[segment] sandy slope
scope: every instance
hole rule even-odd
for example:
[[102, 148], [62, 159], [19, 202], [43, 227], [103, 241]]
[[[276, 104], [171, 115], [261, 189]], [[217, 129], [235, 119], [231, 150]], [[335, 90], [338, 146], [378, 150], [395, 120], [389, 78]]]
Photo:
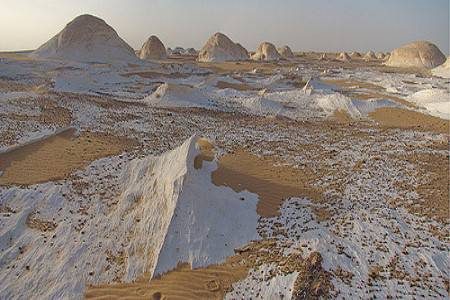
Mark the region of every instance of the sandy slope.
[[85, 168], [91, 162], [102, 157], [119, 154], [136, 146], [136, 142], [132, 140], [95, 133], [83, 133], [76, 135], [75, 129], [67, 129], [57, 134], [49, 136], [0, 154], [0, 169], [2, 172], [0, 179], [0, 185], [29, 185], [51, 181], [59, 180], [67, 177], [76, 170]]

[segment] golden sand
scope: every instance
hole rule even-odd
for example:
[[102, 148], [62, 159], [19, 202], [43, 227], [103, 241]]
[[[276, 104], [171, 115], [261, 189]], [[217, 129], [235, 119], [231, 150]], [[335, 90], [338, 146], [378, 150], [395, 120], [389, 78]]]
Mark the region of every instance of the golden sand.
[[0, 58], [15, 59], [13, 60], [22, 61], [26, 61], [33, 60], [33, 58], [31, 58], [28, 54], [30, 53], [20, 52], [0, 52]]
[[197, 169], [201, 169], [202, 167], [203, 161], [213, 161], [214, 157], [215, 149], [214, 151], [214, 146], [206, 139], [200, 138], [197, 142], [197, 144], [201, 153], [194, 159], [194, 168]]
[[381, 86], [367, 82], [349, 79], [335, 79], [333, 80], [324, 80], [324, 82], [333, 85], [337, 86], [345, 90], [351, 89], [360, 88], [368, 89], [376, 91], [384, 91], [385, 89]]
[[244, 247], [236, 250], [236, 254], [230, 257], [223, 263], [193, 270], [188, 264], [181, 264], [176, 268], [157, 278], [150, 279], [148, 275], [133, 283], [127, 283], [107, 284], [95, 286], [88, 286], [85, 296], [88, 299], [208, 299], [223, 299], [226, 293], [232, 290], [232, 284], [245, 278], [251, 268], [257, 268], [262, 265], [274, 263], [279, 266], [279, 270], [282, 274], [299, 273], [294, 285], [293, 295], [298, 296], [308, 294], [313, 299], [325, 298], [331, 289], [330, 274], [322, 268], [322, 256], [317, 252], [313, 252], [304, 258], [300, 253], [293, 253], [286, 255], [282, 248], [276, 246], [276, 241], [269, 239], [250, 243]]
[[119, 154], [137, 144], [133, 141], [125, 138], [116, 137], [99, 133], [82, 132], [79, 136], [75, 136], [75, 129], [70, 129], [49, 137], [17, 148], [5, 153], [0, 153], [0, 169], [3, 173], [0, 177], [0, 185], [27, 185], [62, 179], [67, 177], [74, 171], [83, 168], [91, 162], [97, 159], [108, 156]]
[[[320, 199], [321, 195], [320, 191], [310, 185], [308, 181], [310, 177], [300, 170], [287, 165], [277, 166], [277, 162], [273, 159], [269, 157], [259, 157], [243, 150], [239, 150], [234, 152], [226, 154], [219, 158], [217, 162], [218, 166], [216, 170], [212, 172], [211, 177], [212, 182], [217, 186], [226, 186], [232, 188], [235, 192], [240, 192], [245, 190], [258, 195], [259, 199], [257, 206], [257, 213], [263, 217], [271, 217], [279, 215], [279, 209], [284, 200], [290, 197], [299, 197], [303, 196], [315, 199]], [[194, 160], [194, 169], [201, 169], [203, 161], [213, 161], [215, 156], [215, 148], [207, 139], [199, 139], [197, 143], [201, 152]]]
[[348, 123], [354, 122], [354, 120], [349, 113], [343, 110], [336, 110], [333, 114], [332, 119], [341, 124], [350, 124]]
[[449, 134], [449, 127], [450, 121], [418, 112], [399, 108], [380, 108], [372, 112], [368, 116], [378, 122], [382, 127], [389, 128], [393, 128], [412, 129], [422, 131], [430, 131], [440, 133]]
[[321, 192], [310, 186], [307, 181], [308, 177], [301, 170], [288, 166], [277, 166], [276, 161], [269, 157], [260, 157], [239, 149], [237, 152], [227, 154], [221, 157], [218, 162], [218, 168], [212, 174], [212, 180], [215, 185], [220, 186], [228, 186], [238, 193], [245, 190], [259, 195], [259, 201], [257, 207], [257, 213], [263, 217], [272, 217], [280, 214], [279, 208], [283, 201], [290, 197], [299, 197], [303, 196], [314, 199], [321, 199]]
[[197, 63], [199, 67], [205, 68], [209, 69], [218, 74], [227, 74], [237, 72], [250, 72], [256, 69], [258, 70], [258, 73], [267, 74], [272, 74], [275, 69], [280, 66], [275, 63], [265, 63], [253, 61], [245, 61], [241, 62], [223, 62], [217, 63], [213, 62], [211, 63], [199, 62]]
[[421, 178], [420, 183], [417, 185], [407, 182], [397, 183], [404, 189], [415, 190], [419, 196], [419, 200], [412, 203], [405, 203], [398, 199], [392, 199], [390, 204], [396, 206], [405, 206], [411, 213], [433, 219], [444, 224], [448, 224], [450, 212], [449, 192], [450, 186], [450, 176], [448, 167], [450, 163], [448, 155], [419, 153], [396, 155], [396, 158], [404, 160], [414, 165], [419, 174], [418, 178]]
[[185, 78], [189, 76], [179, 73], [167, 73], [152, 71], [144, 71], [142, 72], [132, 72], [123, 74], [123, 76], [129, 77], [134, 76], [138, 76], [144, 78], [152, 79], [169, 78], [173, 79], [180, 78]]
[[237, 258], [231, 256], [225, 264], [217, 265], [213, 265], [203, 268], [197, 269], [193, 269], [187, 264], [181, 264], [175, 269], [157, 278], [149, 280], [148, 275], [142, 279], [132, 283], [107, 284], [88, 288], [85, 295], [86, 299], [153, 299], [161, 295], [161, 299], [222, 299], [226, 292], [230, 290], [232, 283], [245, 278], [248, 272], [248, 267], [237, 263]]
[[228, 88], [240, 91], [248, 91], [257, 90], [257, 88], [255, 88], [247, 84], [243, 83], [231, 83], [223, 81], [218, 81], [216, 85], [217, 88], [222, 89], [226, 89]]

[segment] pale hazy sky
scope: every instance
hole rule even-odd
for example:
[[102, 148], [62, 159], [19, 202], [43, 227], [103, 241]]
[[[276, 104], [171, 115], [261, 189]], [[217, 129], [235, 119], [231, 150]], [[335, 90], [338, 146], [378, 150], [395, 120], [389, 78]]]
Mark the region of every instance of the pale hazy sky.
[[139, 48], [148, 36], [155, 34], [169, 47], [178, 46], [200, 48], [211, 34], [221, 31], [250, 50], [256, 48], [261, 41], [269, 41], [279, 46], [287, 44], [295, 50], [321, 50], [325, 51], [352, 50], [365, 51], [369, 49], [383, 52], [414, 40], [428, 40], [438, 45], [443, 52], [449, 54], [449, 0], [198, 0], [22, 0], [0, 0], [0, 50], [35, 49], [62, 29], [67, 23], [79, 14], [89, 13], [102, 18], [116, 30], [122, 38], [135, 48]]

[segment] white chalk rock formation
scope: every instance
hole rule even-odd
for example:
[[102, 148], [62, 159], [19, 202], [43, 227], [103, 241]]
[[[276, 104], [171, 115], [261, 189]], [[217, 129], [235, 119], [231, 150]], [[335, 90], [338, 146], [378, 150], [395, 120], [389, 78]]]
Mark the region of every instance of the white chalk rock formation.
[[[132, 191], [153, 198], [152, 178], [161, 183], [165, 186], [158, 192], [163, 192], [167, 189], [173, 189], [176, 193], [165, 202], [160, 201], [155, 209], [146, 211], [150, 215], [158, 216], [165, 207], [164, 230], [160, 230], [163, 238], [158, 239], [158, 252], [153, 263], [154, 270], [148, 270], [154, 277], [176, 268], [178, 264], [187, 262], [193, 269], [222, 262], [229, 256], [234, 254], [234, 249], [260, 237], [256, 231], [258, 216], [256, 212], [257, 196], [245, 192], [246, 201], [238, 201], [242, 195], [235, 192], [229, 188], [215, 186], [211, 181], [211, 174], [216, 168], [216, 163], [204, 161], [199, 169], [195, 169], [195, 158], [201, 153], [198, 149], [198, 138], [194, 136], [186, 141], [183, 145], [159, 157], [156, 162], [151, 158], [136, 162], [132, 171], [132, 175], [137, 175], [138, 181], [132, 181], [133, 187]], [[162, 175], [158, 172], [159, 177], [149, 177], [154, 171], [163, 171]], [[153, 224], [149, 222], [140, 226], [147, 225], [150, 229]], [[138, 176], [144, 174], [143, 179]]]
[[302, 90], [306, 95], [310, 95], [316, 92], [329, 93], [340, 90], [338, 88], [338, 87], [328, 84], [324, 82], [319, 78], [315, 78], [314, 77], [310, 78], [302, 89]]
[[274, 61], [278, 60], [282, 58], [280, 54], [278, 52], [275, 46], [271, 43], [267, 42], [262, 42], [255, 53], [252, 57], [253, 60], [264, 61]]
[[296, 58], [290, 47], [286, 45], [278, 49], [279, 54], [285, 59], [289, 59], [288, 60]]
[[[48, 183], [37, 190], [15, 189], [9, 199], [21, 209], [6, 218], [2, 216], [0, 237], [2, 271], [9, 265], [14, 265], [19, 270], [27, 270], [28, 276], [19, 276], [14, 272], [0, 272], [0, 299], [20, 298], [25, 299], [82, 299], [86, 288], [86, 281], [101, 284], [112, 283], [120, 273], [122, 283], [134, 281], [145, 274], [151, 278], [176, 268], [179, 263], [187, 263], [193, 268], [222, 263], [228, 257], [235, 254], [234, 249], [242, 247], [251, 241], [259, 239], [257, 231], [258, 219], [257, 208], [258, 196], [247, 191], [237, 192], [228, 187], [216, 186], [211, 179], [212, 173], [217, 167], [216, 161], [203, 161], [199, 164], [197, 158], [205, 141], [193, 136], [178, 147], [160, 155], [134, 159], [125, 163], [116, 181], [118, 193], [110, 197], [117, 200], [116, 205], [106, 207], [101, 201], [92, 201], [89, 211], [95, 212], [83, 226], [83, 242], [80, 242], [80, 231], [71, 224], [86, 218], [81, 196], [74, 196], [77, 201], [69, 200], [61, 195], [70, 191], [69, 185]], [[50, 231], [52, 242], [43, 243], [41, 231], [26, 225], [31, 214], [36, 213], [49, 220], [56, 215], [55, 228]], [[120, 163], [117, 158], [111, 157], [104, 161], [95, 161], [96, 168], [107, 169]], [[121, 263], [107, 257], [120, 257], [127, 257]], [[19, 253], [20, 245], [26, 245], [26, 251]]]
[[448, 57], [445, 63], [437, 67], [432, 70], [432, 74], [439, 77], [446, 78], [450, 78], [450, 57]]
[[189, 48], [185, 50], [185, 55], [198, 55], [198, 52], [193, 48]]
[[387, 60], [386, 65], [394, 67], [406, 67], [429, 68], [433, 68], [438, 66], [444, 63], [446, 59], [444, 55], [437, 46], [429, 42], [423, 41], [418, 41], [403, 46], [392, 51], [388, 61]]
[[323, 61], [328, 60], [328, 58], [326, 54], [327, 53], [323, 53], [320, 57], [319, 60]]
[[274, 116], [278, 115], [282, 115], [286, 110], [282, 103], [267, 98], [263, 95], [259, 95], [255, 97], [243, 99], [242, 103], [243, 107], [253, 114], [260, 115], [270, 115]]
[[225, 35], [221, 33], [217, 33], [210, 37], [201, 50], [199, 52], [198, 61], [203, 62], [214, 62], [237, 61], [248, 60], [248, 53], [246, 49], [239, 44], [234, 42]]
[[446, 89], [431, 88], [419, 91], [413, 94], [406, 99], [412, 102], [419, 106], [425, 108], [431, 115], [445, 119], [450, 120], [450, 95]]
[[386, 54], [383, 53], [383, 52], [379, 52], [376, 54], [376, 58], [380, 60], [384, 60], [386, 58]]
[[366, 61], [370, 61], [378, 59], [377, 58], [374, 52], [373, 51], [369, 51], [364, 55], [363, 59]]
[[351, 53], [350, 56], [353, 60], [354, 59], [361, 58], [362, 57], [360, 53], [355, 51]]
[[81, 15], [66, 25], [64, 29], [47, 42], [31, 53], [31, 56], [37, 58], [67, 60], [81, 62], [99, 62], [103, 63], [122, 62], [136, 62], [138, 60], [134, 51], [125, 41], [120, 38], [115, 30], [100, 18], [90, 15]]
[[209, 108], [215, 106], [215, 102], [209, 99], [206, 94], [202, 92], [199, 88], [181, 84], [165, 83], [159, 86], [153, 93], [144, 99], [146, 103], [153, 106], [164, 107], [196, 107]]
[[140, 52], [140, 58], [145, 60], [148, 59], [157, 60], [161, 59], [165, 59], [167, 56], [167, 52], [165, 46], [157, 36], [152, 35], [148, 39], [143, 45]]
[[178, 47], [180, 46], [176, 47], [172, 50], [172, 54], [175, 55], [183, 55], [185, 53], [185, 49], [182, 47]]
[[350, 61], [351, 59], [351, 57], [347, 54], [349, 53], [343, 52], [338, 56], [338, 60], [343, 61], [343, 62]]

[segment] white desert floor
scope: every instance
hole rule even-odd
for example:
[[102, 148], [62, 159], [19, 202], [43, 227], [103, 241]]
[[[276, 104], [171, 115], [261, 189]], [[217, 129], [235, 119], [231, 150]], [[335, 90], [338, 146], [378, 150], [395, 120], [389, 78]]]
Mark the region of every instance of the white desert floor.
[[[176, 272], [180, 263], [187, 263], [195, 270], [223, 264], [248, 245], [272, 240], [271, 248], [261, 248], [255, 256], [265, 257], [250, 267], [244, 278], [231, 282], [217, 281], [218, 287], [209, 290], [211, 296], [232, 299], [272, 299], [312, 297], [355, 298], [448, 298], [449, 280], [448, 161], [449, 153], [450, 85], [448, 79], [407, 72], [388, 72], [380, 66], [306, 60], [276, 64], [251, 63], [248, 69], [242, 68], [242, 63], [220, 72], [221, 65], [198, 64], [194, 61], [171, 60], [133, 65], [94, 65], [55, 61], [41, 61], [6, 55], [0, 61], [0, 299], [74, 299], [100, 295], [116, 297], [108, 286], [137, 282], [141, 278], [155, 278]], [[278, 214], [258, 215], [257, 208], [262, 196], [246, 188], [215, 184], [212, 179], [222, 156], [242, 150], [307, 175], [302, 180], [321, 194], [316, 200], [301, 193], [283, 200]], [[93, 160], [85, 159], [68, 172], [39, 180], [27, 175], [38, 165], [51, 174], [53, 157], [46, 163], [15, 152], [68, 128], [74, 128], [80, 136], [86, 132], [126, 138], [135, 141], [112, 156], [97, 154]], [[194, 165], [202, 151], [197, 140], [202, 136], [215, 145], [215, 158], [203, 161], [200, 169]], [[302, 258], [306, 261], [318, 253], [322, 259], [311, 271], [305, 266], [289, 269], [290, 257]], [[389, 124], [376, 117], [384, 110], [398, 114]]]

